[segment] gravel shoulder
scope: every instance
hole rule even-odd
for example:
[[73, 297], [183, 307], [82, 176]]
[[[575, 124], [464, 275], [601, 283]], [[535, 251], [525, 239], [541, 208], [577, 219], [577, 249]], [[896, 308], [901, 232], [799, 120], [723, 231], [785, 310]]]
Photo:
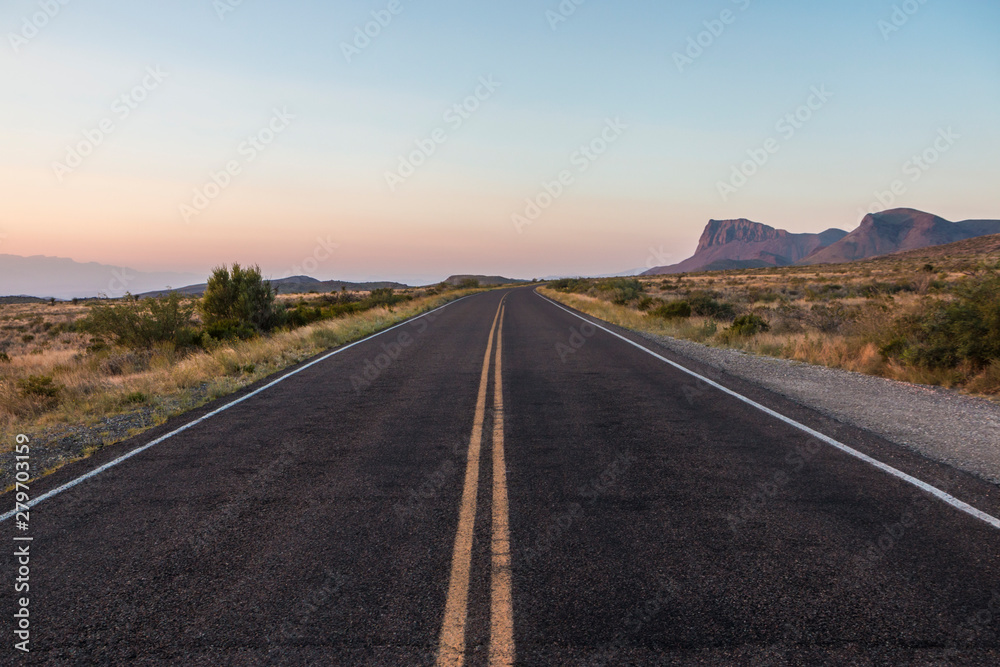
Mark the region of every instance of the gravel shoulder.
[[842, 422], [862, 428], [932, 459], [973, 474], [995, 484], [1000, 484], [1000, 404], [944, 388], [910, 384], [873, 376], [781, 359], [751, 355], [738, 350], [710, 347], [699, 343], [641, 332], [635, 332], [678, 353], [745, 380], [755, 383]]

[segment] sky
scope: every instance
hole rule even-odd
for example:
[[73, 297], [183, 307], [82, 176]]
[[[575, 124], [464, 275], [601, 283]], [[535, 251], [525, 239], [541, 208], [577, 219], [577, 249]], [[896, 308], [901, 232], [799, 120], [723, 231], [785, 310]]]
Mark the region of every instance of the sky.
[[204, 272], [228, 262], [259, 264], [271, 278], [303, 273], [322, 279], [387, 279], [426, 284], [456, 273], [498, 274], [522, 278], [613, 273], [677, 262], [690, 255], [707, 220], [743, 217], [797, 232], [855, 228], [866, 211], [907, 205], [952, 219], [1000, 218], [1000, 4], [994, 0], [730, 0], [692, 1], [508, 0], [501, 2], [434, 0], [327, 1], [199, 0], [141, 3], [118, 0], [10, 0], [0, 10], [0, 254], [57, 256], [148, 271]]

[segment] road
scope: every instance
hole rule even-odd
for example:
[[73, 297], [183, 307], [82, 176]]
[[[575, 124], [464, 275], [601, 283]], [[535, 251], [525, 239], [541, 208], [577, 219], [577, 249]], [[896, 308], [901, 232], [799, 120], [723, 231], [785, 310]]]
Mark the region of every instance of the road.
[[[0, 653], [6, 664], [365, 665], [1000, 664], [1000, 529], [803, 430], [805, 426], [993, 517], [1000, 516], [998, 489], [758, 388], [677, 357], [640, 336], [591, 324], [526, 287], [472, 296], [302, 368], [231, 406], [227, 397], [35, 482], [32, 497], [70, 482], [199, 418], [204, 419], [31, 508], [31, 653], [13, 650], [14, 595], [2, 597], [8, 644]], [[654, 356], [628, 339], [728, 389], [730, 394]], [[8, 540], [18, 534], [11, 519], [2, 524]], [[14, 559], [4, 569], [13, 587]]]

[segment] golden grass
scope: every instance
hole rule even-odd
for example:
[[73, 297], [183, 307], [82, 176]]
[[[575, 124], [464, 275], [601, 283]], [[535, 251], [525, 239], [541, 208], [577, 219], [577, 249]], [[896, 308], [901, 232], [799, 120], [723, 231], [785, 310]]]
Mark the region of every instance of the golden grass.
[[[866, 299], [857, 300], [858, 309], [847, 326], [848, 333], [828, 333], [807, 325], [803, 331], [791, 332], [772, 331], [746, 337], [732, 337], [723, 335], [726, 324], [702, 317], [682, 319], [663, 319], [625, 305], [617, 305], [587, 294], [567, 293], [540, 286], [539, 292], [568, 306], [624, 328], [693, 341], [715, 347], [739, 349], [751, 354], [787, 359], [914, 383], [960, 388], [968, 392], [987, 396], [1000, 394], [1000, 361], [978, 374], [963, 366], [953, 369], [936, 370], [907, 365], [885, 359], [873, 339], [898, 315], [919, 308], [920, 296], [902, 295], [886, 303], [870, 304]], [[692, 279], [685, 275], [684, 281], [689, 289], [709, 289], [713, 282], [712, 273]], [[770, 304], [750, 303], [749, 308], [755, 312], [768, 312], [774, 307]], [[751, 287], [760, 288], [761, 280], [756, 276], [746, 281]], [[649, 281], [645, 281], [648, 291], [656, 293]]]
[[[233, 393], [254, 382], [326, 350], [354, 341], [478, 290], [461, 290], [438, 295], [418, 297], [389, 309], [381, 308], [249, 340], [220, 343], [214, 349], [183, 353], [166, 346], [149, 351], [108, 350], [96, 353], [85, 352], [88, 337], [77, 334], [72, 342], [35, 348], [8, 343], [9, 362], [0, 362], [0, 451], [9, 451], [15, 434], [24, 433], [44, 443], [46, 433], [58, 432], [65, 426], [92, 425], [109, 416], [131, 413], [139, 409], [151, 410], [155, 424], [210, 400]], [[32, 376], [49, 376], [59, 388], [56, 398], [26, 395], [19, 383]], [[35, 312], [18, 304], [16, 313], [7, 312], [11, 306], [0, 307], [1, 314], [37, 322], [37, 311], [56, 307], [34, 305]], [[79, 317], [87, 312], [85, 306], [74, 311], [64, 308], [61, 316]]]

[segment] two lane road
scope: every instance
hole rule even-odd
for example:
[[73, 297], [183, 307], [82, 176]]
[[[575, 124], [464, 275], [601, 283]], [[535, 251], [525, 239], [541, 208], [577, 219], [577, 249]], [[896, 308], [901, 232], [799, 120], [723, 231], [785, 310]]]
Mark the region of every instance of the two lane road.
[[[31, 508], [31, 654], [4, 649], [0, 662], [12, 664], [635, 665], [685, 664], [997, 664], [1000, 660], [1000, 529], [654, 356], [525, 288], [469, 297], [319, 361]], [[677, 358], [637, 335], [622, 336], [700, 373], [747, 398], [996, 517], [1000, 511], [996, 488], [833, 421], [768, 392]], [[230, 397], [35, 483], [33, 496], [59, 487], [129, 451], [231, 403]], [[11, 623], [15, 596], [5, 595], [2, 613]]]

